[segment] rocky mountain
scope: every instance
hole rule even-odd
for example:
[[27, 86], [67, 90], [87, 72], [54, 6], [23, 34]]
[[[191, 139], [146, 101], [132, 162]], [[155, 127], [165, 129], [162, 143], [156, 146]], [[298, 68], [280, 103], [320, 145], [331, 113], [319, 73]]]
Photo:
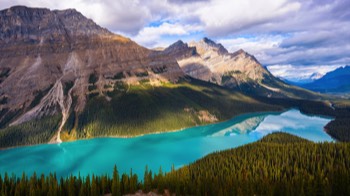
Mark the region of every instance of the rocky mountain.
[[[129, 39], [112, 33], [93, 22], [74, 9], [62, 10], [51, 10], [43, 8], [30, 8], [22, 6], [16, 6], [0, 11], [0, 148], [22, 145], [64, 141], [96, 137], [121, 136], [131, 136], [172, 130], [224, 120], [246, 112], [269, 111], [280, 110], [281, 106], [276, 106], [261, 101], [234, 90], [229, 90], [207, 82], [200, 81], [185, 75], [175, 58], [194, 58], [205, 54], [208, 48], [213, 48], [218, 55], [227, 55], [226, 49], [208, 40], [198, 49], [194, 46], [189, 47], [180, 42], [163, 51], [148, 50]], [[255, 77], [255, 69], [244, 73]], [[254, 62], [254, 58], [244, 53], [242, 55]], [[212, 78], [220, 79], [214, 72]]]
[[[59, 129], [61, 129], [69, 115], [68, 114], [71, 109], [77, 112], [82, 112], [87, 101], [87, 95], [92, 94], [106, 95], [107, 92], [112, 91], [116, 82], [121, 81], [128, 84], [135, 84], [147, 80], [155, 85], [167, 81], [176, 81], [184, 75], [177, 63], [174, 59], [160, 53], [152, 51], [140, 46], [129, 39], [112, 33], [96, 24], [74, 9], [62, 10], [51, 10], [43, 8], [30, 8], [22, 6], [17, 6], [0, 11], [0, 76], [0, 124], [2, 128], [8, 125], [17, 125], [29, 121], [52, 115], [61, 112], [63, 119]], [[71, 103], [75, 102], [73, 107]]]
[[266, 97], [310, 98], [319, 99], [319, 95], [287, 84], [276, 78], [268, 71], [251, 55], [242, 50], [230, 54], [222, 45], [205, 38], [198, 42], [184, 43], [180, 40], [164, 50], [150, 50], [141, 46], [127, 38], [113, 33], [101, 27], [74, 9], [62, 10], [51, 10], [43, 8], [30, 8], [22, 6], [15, 6], [0, 12], [0, 148], [12, 146], [64, 141], [97, 137], [120, 136], [131, 136], [173, 130], [225, 120], [240, 114], [249, 112], [281, 110], [281, 106], [272, 104]]
[[335, 69], [334, 71], [332, 71], [327, 73], [327, 74], [320, 78], [310, 83], [300, 85], [301, 87], [309, 89], [317, 92], [328, 93], [345, 93], [350, 92], [350, 66], [346, 66]]
[[186, 43], [179, 41], [171, 45], [162, 52], [166, 55], [170, 55], [175, 57], [182, 70], [187, 74], [193, 77], [204, 81], [208, 81], [219, 85], [233, 89], [236, 89], [249, 94], [261, 96], [276, 97], [295, 97], [299, 98], [312, 97], [314, 98], [318, 96], [299, 88], [287, 84], [281, 80], [275, 77], [265, 68], [261, 65], [255, 57], [241, 49], [233, 53], [229, 53], [221, 44], [216, 43], [208, 38], [204, 38], [198, 42], [194, 42]]

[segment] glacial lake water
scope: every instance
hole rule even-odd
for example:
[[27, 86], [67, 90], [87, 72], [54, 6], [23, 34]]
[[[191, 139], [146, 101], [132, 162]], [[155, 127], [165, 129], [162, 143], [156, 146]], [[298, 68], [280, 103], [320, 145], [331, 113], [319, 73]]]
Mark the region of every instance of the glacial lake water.
[[102, 138], [63, 143], [59, 144], [48, 144], [33, 146], [16, 148], [5, 150], [0, 150], [0, 174], [2, 175], [6, 172], [17, 176], [21, 176], [23, 171], [30, 175], [35, 171], [37, 174], [55, 172], [58, 177], [62, 176], [64, 177], [71, 174], [85, 176], [89, 174], [112, 174], [113, 166], [116, 164], [120, 173], [129, 173], [132, 167], [132, 172], [138, 174], [142, 178], [146, 165], [153, 171], [158, 172], [160, 165], [165, 172], [170, 171], [172, 164], [177, 168], [195, 161], [210, 153], [217, 151], [236, 147], [256, 141], [269, 133], [281, 131], [293, 134], [315, 142], [332, 141], [334, 140], [324, 132], [324, 126], [332, 119], [315, 116], [308, 116], [300, 113], [299, 110], [293, 109], [279, 113], [259, 113], [242, 115], [225, 122], [205, 126], [201, 126], [190, 128], [177, 132], [154, 134], [131, 138]]

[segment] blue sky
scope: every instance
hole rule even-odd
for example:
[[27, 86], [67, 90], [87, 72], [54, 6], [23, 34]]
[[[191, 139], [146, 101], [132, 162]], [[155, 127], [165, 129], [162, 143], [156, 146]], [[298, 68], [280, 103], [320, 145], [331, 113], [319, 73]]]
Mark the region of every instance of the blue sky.
[[88, 0], [62, 0], [58, 1], [44, 0], [0, 0], [0, 9], [4, 9], [14, 5], [24, 5], [34, 7], [46, 7], [52, 9], [59, 9], [74, 8], [93, 20], [100, 25], [112, 31], [129, 37], [140, 44], [149, 48], [160, 47], [165, 47], [180, 39], [186, 42], [193, 40], [198, 40], [206, 36], [213, 40], [222, 43], [231, 53], [241, 48], [252, 54], [264, 65], [269, 66], [274, 73], [287, 77], [306, 77], [314, 72], [324, 73], [341, 65], [350, 64], [350, 0], [229, 0]]

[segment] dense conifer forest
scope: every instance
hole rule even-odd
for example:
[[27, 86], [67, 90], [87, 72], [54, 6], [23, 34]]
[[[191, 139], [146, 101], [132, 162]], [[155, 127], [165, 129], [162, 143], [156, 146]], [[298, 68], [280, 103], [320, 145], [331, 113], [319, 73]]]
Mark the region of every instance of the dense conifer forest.
[[0, 178], [0, 195], [101, 195], [105, 194], [120, 195], [140, 191], [147, 192], [151, 191], [159, 193], [169, 192], [178, 195], [338, 195], [347, 195], [350, 191], [350, 143], [315, 143], [284, 133], [273, 133], [254, 143], [243, 146], [239, 148], [213, 153], [189, 165], [176, 170], [173, 168], [171, 172], [167, 173], [162, 172], [161, 168], [155, 173], [145, 168], [144, 178], [140, 179], [131, 169], [129, 174], [120, 174], [115, 166], [112, 175], [92, 176], [82, 177], [76, 175], [58, 179], [53, 173], [47, 176], [35, 174], [31, 176], [14, 176], [6, 174]]
[[13, 146], [30, 145], [38, 144], [43, 143], [47, 143], [51, 139], [58, 129], [59, 123], [61, 119], [61, 115], [56, 115], [54, 116], [48, 117], [38, 120], [29, 121], [19, 125], [7, 127], [3, 129], [0, 129], [0, 149]]

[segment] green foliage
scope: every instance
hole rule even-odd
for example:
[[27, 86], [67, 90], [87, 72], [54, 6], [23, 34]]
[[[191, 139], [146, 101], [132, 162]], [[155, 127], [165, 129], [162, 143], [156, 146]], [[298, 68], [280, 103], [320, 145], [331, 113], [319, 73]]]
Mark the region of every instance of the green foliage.
[[73, 87], [74, 83], [73, 81], [69, 81], [69, 82], [64, 83], [63, 87], [64, 95], [67, 96], [70, 89]]
[[58, 128], [61, 117], [60, 115], [55, 115], [57, 116], [46, 117], [42, 119], [38, 120], [29, 121], [22, 124], [8, 127], [0, 129], [0, 148], [4, 148], [13, 146], [30, 145], [48, 142], [50, 138], [54, 135]]
[[193, 81], [190, 83], [184, 81], [177, 84], [165, 84], [159, 87], [155, 87], [148, 85], [128, 86], [120, 82], [114, 86], [114, 91], [106, 94], [112, 99], [108, 100], [102, 96], [97, 96], [90, 98], [84, 110], [78, 117], [78, 125], [77, 130], [78, 138], [105, 136], [131, 136], [155, 132], [174, 130], [206, 123], [199, 120], [197, 113], [186, 111], [185, 108], [191, 108], [195, 111], [206, 110], [217, 117], [220, 120], [227, 120], [233, 116], [241, 114], [245, 112], [268, 111], [275, 111], [282, 108], [262, 103], [236, 92], [231, 92], [223, 88], [203, 82]]
[[96, 74], [90, 74], [89, 79], [89, 83], [91, 84], [95, 84], [98, 80], [98, 76], [97, 78]]
[[281, 132], [276, 132], [272, 134], [267, 135], [269, 136], [263, 137], [260, 141], [260, 142], [267, 143], [283, 144], [292, 143], [297, 144], [295, 143], [300, 143], [309, 142], [308, 140], [301, 138], [297, 136], [296, 136]]
[[0, 105], [6, 104], [8, 102], [8, 98], [6, 97], [2, 97], [0, 100]]
[[262, 139], [261, 141], [238, 148], [215, 153], [193, 163], [167, 175], [167, 178], [170, 190], [183, 194], [196, 195], [347, 195], [350, 190], [350, 163], [348, 160], [350, 153], [350, 143], [321, 143], [315, 144], [284, 133], [274, 133]]
[[122, 79], [126, 77], [124, 75], [123, 72], [118, 72], [120, 73], [116, 73], [113, 77], [113, 79]]
[[1, 129], [7, 126], [9, 122], [17, 117], [21, 114], [22, 114], [23, 110], [13, 110], [9, 111], [8, 108], [2, 108], [4, 109], [0, 110], [0, 116], [2, 119], [0, 123], [0, 129]]
[[120, 179], [118, 171], [116, 166], [115, 165], [113, 173], [112, 186], [112, 195], [115, 196], [120, 196], [121, 194]]
[[89, 84], [88, 89], [90, 92], [97, 89], [97, 86], [95, 85], [90, 85]]
[[349, 142], [350, 142], [350, 118], [336, 118], [336, 119], [331, 121], [330, 123], [326, 125], [325, 129], [326, 129], [328, 134], [340, 141]]
[[143, 71], [145, 72], [137, 72], [134, 74], [138, 77], [145, 77], [149, 75], [147, 71]]
[[158, 174], [154, 174], [146, 167], [143, 181], [138, 181], [138, 177], [130, 169], [130, 174], [123, 174], [120, 178], [117, 168], [114, 168], [112, 178], [106, 175], [81, 178], [80, 176], [70, 176], [66, 178], [57, 179], [55, 174], [37, 176], [35, 172], [30, 178], [24, 174], [20, 177], [5, 175], [0, 178], [0, 195], [104, 195], [112, 193], [113, 196], [134, 193], [139, 189], [146, 193], [152, 191], [165, 194], [165, 190], [178, 195], [337, 195], [347, 195], [350, 191], [350, 163], [348, 159], [350, 155], [350, 143], [313, 143], [285, 133], [273, 133], [259, 141], [239, 148], [214, 153], [176, 171], [173, 166], [171, 172], [164, 175], [160, 167]]
[[148, 79], [143, 79], [138, 82], [141, 84], [146, 84], [150, 82], [150, 80]]
[[232, 79], [233, 79], [233, 77], [229, 75], [223, 75], [222, 78], [221, 84], [222, 82], [224, 84]]
[[49, 87], [42, 91], [37, 91], [35, 92], [35, 96], [29, 107], [30, 108], [32, 108], [39, 104], [41, 100], [49, 91], [53, 86], [54, 85], [50, 85]]
[[158, 67], [152, 68], [152, 71], [156, 74], [164, 73], [167, 69], [167, 67], [165, 66], [160, 66], [162, 67]]
[[0, 69], [0, 84], [8, 77], [10, 72], [10, 68], [2, 68], [4, 69]]

